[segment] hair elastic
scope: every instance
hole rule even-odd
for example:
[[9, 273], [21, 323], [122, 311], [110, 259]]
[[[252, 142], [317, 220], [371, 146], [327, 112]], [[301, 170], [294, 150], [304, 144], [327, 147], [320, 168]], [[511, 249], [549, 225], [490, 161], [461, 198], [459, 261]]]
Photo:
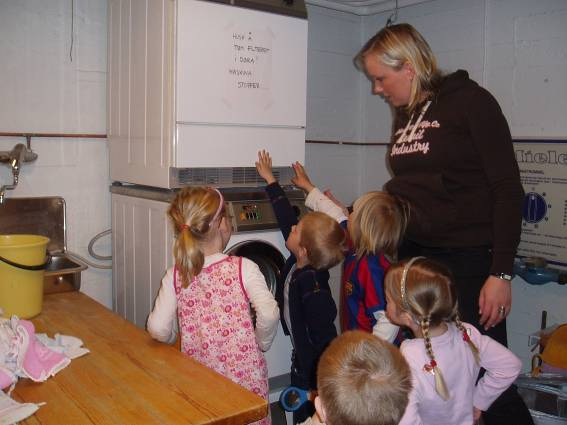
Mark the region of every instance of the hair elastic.
[[212, 188], [218, 195], [220, 199], [218, 208], [217, 209], [212, 219], [211, 218], [211, 222], [215, 221], [219, 216], [221, 211], [224, 206], [224, 198], [221, 192], [216, 188]]
[[185, 230], [189, 230], [190, 232], [191, 228], [188, 224], [184, 223], [185, 224], [181, 225], [179, 231], [182, 232]]
[[437, 366], [437, 364], [435, 360], [433, 359], [428, 363], [427, 363], [423, 366], [423, 370], [426, 372], [430, 373], [435, 374], [435, 372], [434, 370]]
[[420, 259], [425, 259], [425, 257], [421, 256], [411, 258], [404, 267], [400, 284], [400, 289], [402, 302], [407, 311], [408, 309], [409, 311], [409, 304], [407, 300], [406, 291], [406, 282], [407, 274], [410, 268], [414, 262]]

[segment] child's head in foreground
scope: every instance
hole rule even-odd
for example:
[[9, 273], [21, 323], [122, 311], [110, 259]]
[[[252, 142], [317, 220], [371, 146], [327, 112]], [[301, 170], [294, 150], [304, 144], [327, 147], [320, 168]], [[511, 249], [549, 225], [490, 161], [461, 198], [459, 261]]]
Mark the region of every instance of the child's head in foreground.
[[287, 248], [295, 255], [298, 260], [302, 258], [306, 259], [308, 263], [316, 269], [327, 269], [336, 265], [343, 260], [344, 256], [346, 238], [345, 233], [338, 223], [332, 217], [320, 212], [310, 212], [300, 219], [297, 225], [293, 226], [286, 242]]
[[348, 331], [333, 340], [320, 358], [318, 368], [318, 397], [314, 400], [317, 411], [322, 421], [328, 425], [396, 425], [403, 415], [408, 402], [408, 396], [411, 389], [411, 378], [408, 364], [397, 348], [391, 344], [371, 334], [361, 331]]
[[406, 227], [407, 219], [407, 207], [405, 203], [396, 197], [386, 192], [378, 191], [372, 191], [363, 195], [354, 202], [352, 212], [349, 217], [348, 228], [358, 258], [367, 255], [375, 255], [382, 252], [391, 258], [395, 257], [398, 246]]

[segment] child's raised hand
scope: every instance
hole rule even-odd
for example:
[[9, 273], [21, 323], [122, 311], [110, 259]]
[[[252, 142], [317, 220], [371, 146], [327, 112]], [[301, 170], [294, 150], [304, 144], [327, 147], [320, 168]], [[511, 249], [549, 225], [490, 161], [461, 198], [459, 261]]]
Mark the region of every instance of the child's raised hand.
[[291, 180], [293, 184], [308, 193], [315, 187], [311, 182], [302, 164], [298, 162], [292, 164], [293, 170], [294, 168], [295, 176]]
[[258, 159], [255, 163], [256, 168], [260, 176], [265, 180], [267, 184], [270, 184], [276, 182], [275, 178], [272, 171], [272, 160], [268, 152], [264, 150], [258, 151]]

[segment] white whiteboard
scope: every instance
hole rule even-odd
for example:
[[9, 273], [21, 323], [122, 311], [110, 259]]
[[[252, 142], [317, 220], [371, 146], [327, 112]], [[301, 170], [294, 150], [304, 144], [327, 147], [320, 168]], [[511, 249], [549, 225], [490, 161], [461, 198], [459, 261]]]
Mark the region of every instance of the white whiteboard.
[[176, 58], [176, 122], [181, 123], [215, 123], [278, 126], [305, 127], [306, 103], [307, 37], [307, 20], [199, 0], [179, 0], [177, 10]]

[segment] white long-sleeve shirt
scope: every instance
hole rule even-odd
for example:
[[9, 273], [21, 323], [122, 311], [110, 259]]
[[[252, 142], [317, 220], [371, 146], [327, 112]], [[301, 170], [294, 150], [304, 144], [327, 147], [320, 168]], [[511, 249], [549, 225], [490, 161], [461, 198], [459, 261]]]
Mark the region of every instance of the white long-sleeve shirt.
[[[274, 297], [268, 288], [264, 277], [256, 263], [243, 257], [242, 262], [242, 284], [256, 314], [256, 339], [261, 350], [266, 352], [270, 347], [276, 334], [279, 317], [279, 309]], [[171, 344], [175, 342], [178, 330], [177, 319], [177, 299], [173, 279], [173, 268], [169, 268], [162, 279], [160, 289], [153, 309], [148, 318], [147, 325], [147, 330], [153, 338], [159, 341]], [[216, 253], [205, 257], [203, 268], [228, 257], [222, 253]]]
[[[321, 192], [318, 188], [314, 188], [309, 193], [306, 199], [305, 203], [307, 207], [313, 210], [322, 212], [328, 215], [340, 223], [348, 220], [342, 209]], [[376, 336], [389, 342], [393, 342], [395, 339], [399, 331], [399, 327], [396, 325], [391, 323], [385, 314], [385, 310], [378, 310], [373, 313], [377, 323], [372, 328], [372, 333]]]
[[[464, 323], [465, 328], [469, 331], [469, 337], [479, 350], [480, 364], [476, 364], [472, 351], [463, 339], [463, 333], [451, 322], [443, 335], [430, 338], [437, 365], [441, 372], [451, 397], [445, 402], [435, 391], [435, 379], [433, 374], [424, 370], [424, 365], [430, 363], [423, 339], [419, 338], [404, 341], [400, 348], [411, 369], [413, 385], [407, 408], [399, 425], [473, 425], [473, 406], [485, 412], [495, 399], [513, 383], [521, 370], [521, 362], [511, 351], [491, 338], [482, 334], [472, 325]], [[485, 375], [476, 383], [480, 367], [487, 369]]]

